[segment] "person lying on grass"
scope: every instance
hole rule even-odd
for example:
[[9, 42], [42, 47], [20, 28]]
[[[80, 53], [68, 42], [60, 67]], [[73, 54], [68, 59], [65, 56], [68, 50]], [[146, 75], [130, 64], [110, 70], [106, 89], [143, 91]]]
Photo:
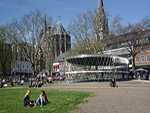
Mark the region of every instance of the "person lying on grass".
[[30, 108], [36, 105], [37, 104], [33, 101], [30, 101], [30, 95], [31, 91], [29, 90], [28, 89], [24, 97], [24, 107]]
[[42, 90], [40, 95], [36, 102], [36, 104], [40, 104], [41, 106], [39, 107], [41, 107], [47, 103], [49, 103], [49, 102], [46, 95], [45, 91]]

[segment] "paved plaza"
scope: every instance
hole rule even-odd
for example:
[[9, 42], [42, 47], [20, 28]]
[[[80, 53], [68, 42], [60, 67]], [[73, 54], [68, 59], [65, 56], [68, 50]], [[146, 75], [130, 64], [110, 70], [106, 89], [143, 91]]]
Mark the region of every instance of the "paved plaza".
[[149, 81], [145, 81], [135, 80], [133, 81], [123, 81], [117, 82], [117, 83], [119, 87], [117, 88], [112, 88], [109, 86], [109, 82], [93, 82], [68, 84], [62, 83], [55, 84], [50, 87], [43, 87], [38, 89], [42, 90], [41, 89], [47, 90], [51, 90], [70, 91], [80, 91], [93, 92], [97, 95], [94, 97], [86, 98], [86, 100], [90, 101], [87, 103], [81, 104], [77, 106], [81, 109], [70, 112], [72, 113], [150, 113], [150, 83]]

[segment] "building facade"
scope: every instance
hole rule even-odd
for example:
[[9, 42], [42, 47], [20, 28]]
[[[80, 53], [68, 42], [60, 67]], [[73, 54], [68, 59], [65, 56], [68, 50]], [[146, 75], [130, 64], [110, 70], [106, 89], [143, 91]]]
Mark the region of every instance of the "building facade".
[[65, 63], [65, 59], [69, 56], [69, 52], [66, 52], [61, 54], [57, 57], [56, 57], [53, 63], [53, 74], [59, 73], [61, 75], [65, 75], [65, 70], [66, 66]]
[[[16, 45], [12, 45], [13, 57], [14, 60], [13, 61], [11, 64], [11, 70], [12, 70], [11, 74], [15, 76], [17, 75], [21, 76], [22, 75], [28, 76], [32, 74], [32, 67], [30, 62], [28, 61], [27, 60], [23, 54], [22, 54], [20, 50]], [[29, 53], [29, 51], [26, 52]]]
[[[127, 41], [123, 41], [121, 37], [123, 36], [119, 36], [113, 37], [116, 39], [111, 39], [111, 42], [109, 46], [111, 48], [104, 53], [109, 54], [110, 54], [119, 56], [127, 58], [129, 61], [129, 70], [133, 68], [132, 65], [132, 63], [133, 59], [131, 54], [131, 50], [136, 52], [137, 50], [137, 53], [135, 57], [134, 56], [135, 62], [135, 67], [136, 69], [141, 68], [143, 68], [150, 71], [150, 30], [144, 30], [146, 31], [142, 31], [142, 36], [140, 36], [141, 38], [134, 41], [135, 42], [130, 42], [130, 40]], [[134, 43], [133, 46], [128, 46], [130, 47], [125, 46], [126, 44], [127, 43]], [[129, 33], [127, 34], [132, 36], [132, 35], [132, 33]], [[132, 38], [131, 36], [131, 41], [132, 39]]]
[[148, 45], [146, 46], [141, 49], [140, 53], [137, 54], [135, 58], [135, 64], [137, 68], [142, 68], [146, 69], [150, 71], [150, 45]]

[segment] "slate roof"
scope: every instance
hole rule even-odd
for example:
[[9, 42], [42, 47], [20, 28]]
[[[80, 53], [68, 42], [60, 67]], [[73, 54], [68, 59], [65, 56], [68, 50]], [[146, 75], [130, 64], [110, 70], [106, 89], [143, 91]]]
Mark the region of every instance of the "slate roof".
[[59, 20], [55, 25], [52, 30], [53, 34], [61, 34], [63, 31], [63, 33], [66, 32], [63, 26]]
[[62, 62], [64, 62], [66, 57], [70, 56], [69, 55], [69, 52], [66, 52], [61, 54], [57, 57], [56, 57], [53, 63]]
[[126, 55], [130, 54], [128, 50], [125, 48], [120, 48], [118, 49], [114, 49], [106, 51], [105, 54], [110, 54], [118, 56], [119, 55]]

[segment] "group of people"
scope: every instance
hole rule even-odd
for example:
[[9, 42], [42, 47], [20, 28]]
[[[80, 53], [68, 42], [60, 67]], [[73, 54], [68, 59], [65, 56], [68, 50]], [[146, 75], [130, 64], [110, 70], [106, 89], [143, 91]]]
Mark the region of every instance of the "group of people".
[[44, 78], [42, 77], [35, 77], [33, 78], [29, 78], [29, 85], [30, 89], [32, 87], [37, 87], [37, 88], [42, 86], [44, 83]]
[[14, 79], [14, 81], [13, 82], [18, 85], [24, 85], [25, 83], [26, 82], [22, 79]]
[[[138, 71], [140, 72], [135, 71], [135, 77], [141, 80], [146, 79], [144, 80], [149, 80], [149, 73], [146, 69], [146, 71]], [[129, 74], [133, 76], [134, 73], [132, 72], [129, 72], [133, 74]]]
[[[5, 78], [3, 77], [1, 78], [0, 79], [0, 88], [3, 88], [8, 87], [8, 83], [12, 83], [11, 82], [11, 81], [10, 77]], [[11, 85], [12, 84], [10, 84], [10, 85]]]
[[42, 86], [43, 84], [44, 83], [38, 80], [33, 80], [35, 81], [30, 80], [29, 82], [29, 86], [30, 88], [33, 87], [37, 87], [37, 88]]
[[45, 91], [42, 90], [40, 95], [38, 99], [35, 101], [30, 101], [30, 95], [31, 91], [29, 90], [28, 89], [24, 97], [24, 107], [31, 108], [32, 107], [36, 107], [38, 103], [39, 104], [41, 108], [42, 106], [48, 104], [46, 103], [50, 103], [49, 102], [47, 98], [47, 96], [45, 92]]
[[10, 84], [10, 86], [14, 86], [14, 84], [17, 85], [24, 85], [27, 81], [28, 83], [28, 78], [27, 77], [18, 75], [14, 77], [15, 76], [8, 75], [10, 76], [0, 76], [0, 87], [3, 86], [4, 87], [8, 87]]

